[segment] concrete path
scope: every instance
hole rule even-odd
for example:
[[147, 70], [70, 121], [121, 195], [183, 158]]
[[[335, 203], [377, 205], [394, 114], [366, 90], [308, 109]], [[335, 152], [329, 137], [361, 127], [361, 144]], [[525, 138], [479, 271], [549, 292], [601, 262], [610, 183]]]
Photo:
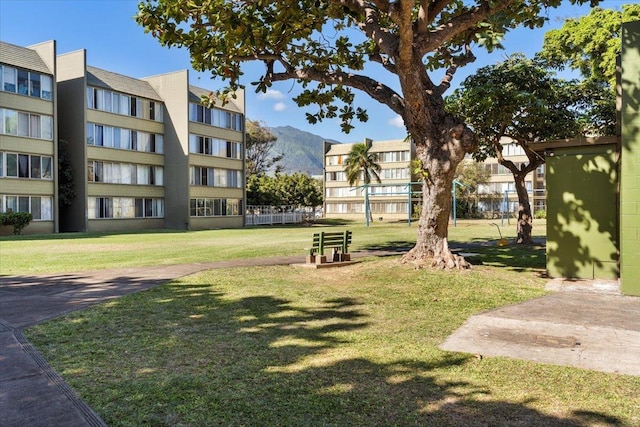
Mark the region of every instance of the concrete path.
[[[104, 422], [63, 380], [46, 362], [40, 354], [22, 335], [23, 329], [58, 316], [131, 293], [141, 291], [183, 276], [214, 268], [297, 264], [303, 262], [303, 257], [276, 257], [268, 258], [225, 261], [212, 263], [92, 271], [74, 274], [8, 277], [0, 277], [0, 427], [27, 426], [105, 426]], [[560, 285], [556, 294], [474, 316], [441, 346], [447, 350], [512, 357], [543, 362], [564, 364], [605, 371], [640, 375], [640, 298], [622, 297], [609, 286], [605, 291], [593, 286], [577, 289]], [[398, 254], [393, 252], [353, 253], [353, 259], [374, 255], [380, 256]]]
[[640, 375], [640, 297], [620, 296], [618, 282], [585, 281], [573, 282], [551, 281], [546, 288], [557, 292], [544, 297], [482, 313], [471, 317], [439, 347], [445, 350], [473, 353], [484, 356], [502, 356], [552, 364], [572, 366], [599, 371], [633, 375]]

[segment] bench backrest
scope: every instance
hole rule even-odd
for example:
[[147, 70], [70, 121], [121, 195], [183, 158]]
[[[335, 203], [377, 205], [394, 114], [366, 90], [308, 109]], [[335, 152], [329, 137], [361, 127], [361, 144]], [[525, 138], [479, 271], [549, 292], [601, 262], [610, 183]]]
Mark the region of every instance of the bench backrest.
[[323, 254], [325, 247], [341, 247], [344, 254], [348, 252], [348, 247], [351, 243], [352, 239], [352, 232], [348, 230], [343, 232], [324, 232], [314, 233], [313, 236], [312, 248], [316, 248], [320, 249], [320, 254]]

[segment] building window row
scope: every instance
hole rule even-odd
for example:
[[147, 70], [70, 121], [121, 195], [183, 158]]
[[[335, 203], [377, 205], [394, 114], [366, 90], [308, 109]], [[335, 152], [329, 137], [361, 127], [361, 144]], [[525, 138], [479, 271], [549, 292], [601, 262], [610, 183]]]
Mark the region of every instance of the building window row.
[[[510, 175], [513, 173], [509, 169], [502, 165], [497, 163], [490, 164], [484, 164], [484, 169], [492, 175]], [[523, 165], [527, 166], [527, 163], [519, 162], [514, 162], [514, 165], [520, 170]]]
[[335, 181], [347, 181], [347, 177], [346, 172], [342, 171], [338, 171], [334, 172], [326, 172], [325, 176], [325, 180], [326, 182]]
[[102, 89], [91, 87], [87, 87], [87, 108], [113, 113], [162, 122], [163, 120], [163, 104], [159, 102]]
[[374, 186], [369, 186], [369, 194], [373, 196], [403, 196], [408, 195], [408, 189], [406, 185], [391, 186], [387, 185], [381, 186]]
[[160, 218], [164, 217], [164, 199], [158, 198], [142, 198], [120, 197], [88, 197], [88, 215], [89, 219], [115, 218]]
[[243, 115], [216, 108], [210, 108], [194, 103], [190, 103], [189, 108], [189, 120], [193, 122], [203, 123], [209, 125], [239, 131], [243, 131]]
[[408, 202], [370, 202], [370, 207], [372, 214], [406, 214], [408, 211]]
[[200, 186], [224, 187], [231, 188], [242, 188], [243, 184], [242, 171], [236, 170], [232, 170], [221, 168], [217, 168], [194, 166], [190, 166], [190, 184]]
[[335, 213], [347, 214], [364, 213], [364, 202], [349, 202], [345, 203], [326, 203], [326, 214]]
[[[509, 193], [515, 193], [515, 182], [501, 182], [497, 183], [480, 184], [478, 187], [478, 194], [502, 194], [506, 192]], [[532, 181], [525, 181], [525, 187], [528, 192], [532, 192], [533, 190]]]
[[242, 152], [241, 151], [241, 144], [236, 142], [227, 141], [219, 139], [190, 134], [189, 145], [189, 153], [199, 154], [236, 159], [241, 159]]
[[349, 197], [358, 197], [364, 194], [362, 188], [344, 187], [328, 187], [326, 190], [326, 197], [342, 197], [344, 198]]
[[239, 216], [243, 210], [242, 207], [242, 199], [210, 198], [195, 198], [190, 200], [190, 216], [195, 217], [205, 217], [228, 216]]
[[329, 166], [337, 166], [342, 165], [348, 156], [346, 155], [332, 155], [326, 157], [326, 165]]
[[0, 212], [27, 212], [32, 214], [34, 220], [53, 220], [53, 198], [48, 196], [30, 196], [8, 195], [0, 195]]
[[88, 165], [88, 182], [94, 182], [116, 184], [149, 185], [163, 186], [163, 166], [158, 166], [124, 163], [115, 163], [89, 160]]
[[163, 153], [163, 135], [103, 125], [91, 123], [87, 123], [87, 145], [91, 145], [103, 147], [154, 153]]
[[382, 169], [381, 174], [382, 179], [410, 179], [409, 169], [405, 167], [406, 168], [398, 168]]
[[53, 96], [53, 78], [49, 75], [5, 65], [0, 65], [0, 88], [5, 92], [16, 93], [22, 95], [44, 99], [48, 100], [52, 100]]
[[53, 140], [53, 116], [41, 115], [8, 109], [0, 108], [0, 134], [12, 135], [40, 139]]
[[378, 162], [382, 163], [393, 162], [406, 162], [410, 161], [410, 151], [393, 151], [389, 152], [381, 152], [377, 153], [378, 157]]
[[22, 154], [16, 153], [0, 152], [0, 177], [53, 180], [53, 160], [51, 156], [45, 156]]

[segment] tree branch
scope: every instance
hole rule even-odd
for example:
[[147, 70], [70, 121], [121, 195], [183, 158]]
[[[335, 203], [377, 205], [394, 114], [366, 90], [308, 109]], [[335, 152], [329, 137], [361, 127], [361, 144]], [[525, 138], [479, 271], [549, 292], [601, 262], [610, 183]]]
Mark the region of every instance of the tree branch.
[[419, 34], [416, 40], [416, 45], [420, 52], [421, 57], [440, 48], [445, 42], [468, 30], [489, 16], [504, 10], [517, 0], [502, 0], [498, 2], [484, 2], [478, 6], [450, 20], [446, 25], [442, 25], [436, 29], [424, 34]]
[[318, 72], [312, 69], [292, 69], [286, 72], [274, 73], [269, 80], [272, 82], [289, 80], [293, 79], [320, 82], [327, 84], [343, 85], [360, 90], [366, 93], [373, 99], [387, 106], [399, 115], [404, 116], [404, 99], [396, 92], [387, 86], [377, 81], [366, 76], [347, 73], [340, 71], [334, 71], [330, 73], [322, 72]]

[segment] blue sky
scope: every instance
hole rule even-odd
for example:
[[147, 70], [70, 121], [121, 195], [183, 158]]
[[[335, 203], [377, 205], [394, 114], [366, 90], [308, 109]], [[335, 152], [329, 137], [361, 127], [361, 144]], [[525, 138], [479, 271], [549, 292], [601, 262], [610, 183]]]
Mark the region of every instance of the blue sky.
[[[141, 77], [190, 68], [190, 59], [186, 50], [164, 48], [149, 34], [145, 34], [132, 18], [137, 12], [138, 0], [0, 0], [0, 40], [18, 45], [25, 46], [53, 39], [57, 40], [57, 49], [59, 54], [86, 48], [88, 64], [93, 66], [133, 77]], [[255, 64], [246, 68], [243, 82], [247, 87], [247, 118], [262, 121], [272, 127], [290, 125], [330, 139], [346, 142], [358, 142], [368, 137], [375, 140], [402, 139], [407, 135], [401, 121], [389, 108], [374, 101], [362, 94], [355, 96], [358, 103], [368, 110], [370, 120], [366, 123], [355, 122], [356, 128], [348, 134], [341, 133], [338, 121], [327, 121], [314, 125], [309, 125], [305, 118], [305, 110], [297, 107], [291, 99], [298, 89], [292, 82], [277, 83], [268, 94], [255, 94], [250, 85], [262, 70], [262, 65]], [[589, 6], [571, 6], [567, 0], [565, 7], [548, 10], [549, 22], [543, 29], [530, 30], [522, 28], [507, 34], [504, 42], [505, 50], [495, 52], [490, 55], [478, 49], [474, 52], [478, 60], [458, 72], [453, 83], [453, 88], [477, 68], [494, 63], [514, 52], [523, 52], [530, 56], [541, 49], [544, 33], [550, 29], [560, 27], [565, 18], [574, 18], [588, 14]], [[212, 90], [219, 89], [224, 84], [219, 80], [211, 80], [210, 75], [190, 70], [191, 83]], [[638, 3], [633, 1], [603, 1], [601, 8], [618, 8], [625, 3]]]

